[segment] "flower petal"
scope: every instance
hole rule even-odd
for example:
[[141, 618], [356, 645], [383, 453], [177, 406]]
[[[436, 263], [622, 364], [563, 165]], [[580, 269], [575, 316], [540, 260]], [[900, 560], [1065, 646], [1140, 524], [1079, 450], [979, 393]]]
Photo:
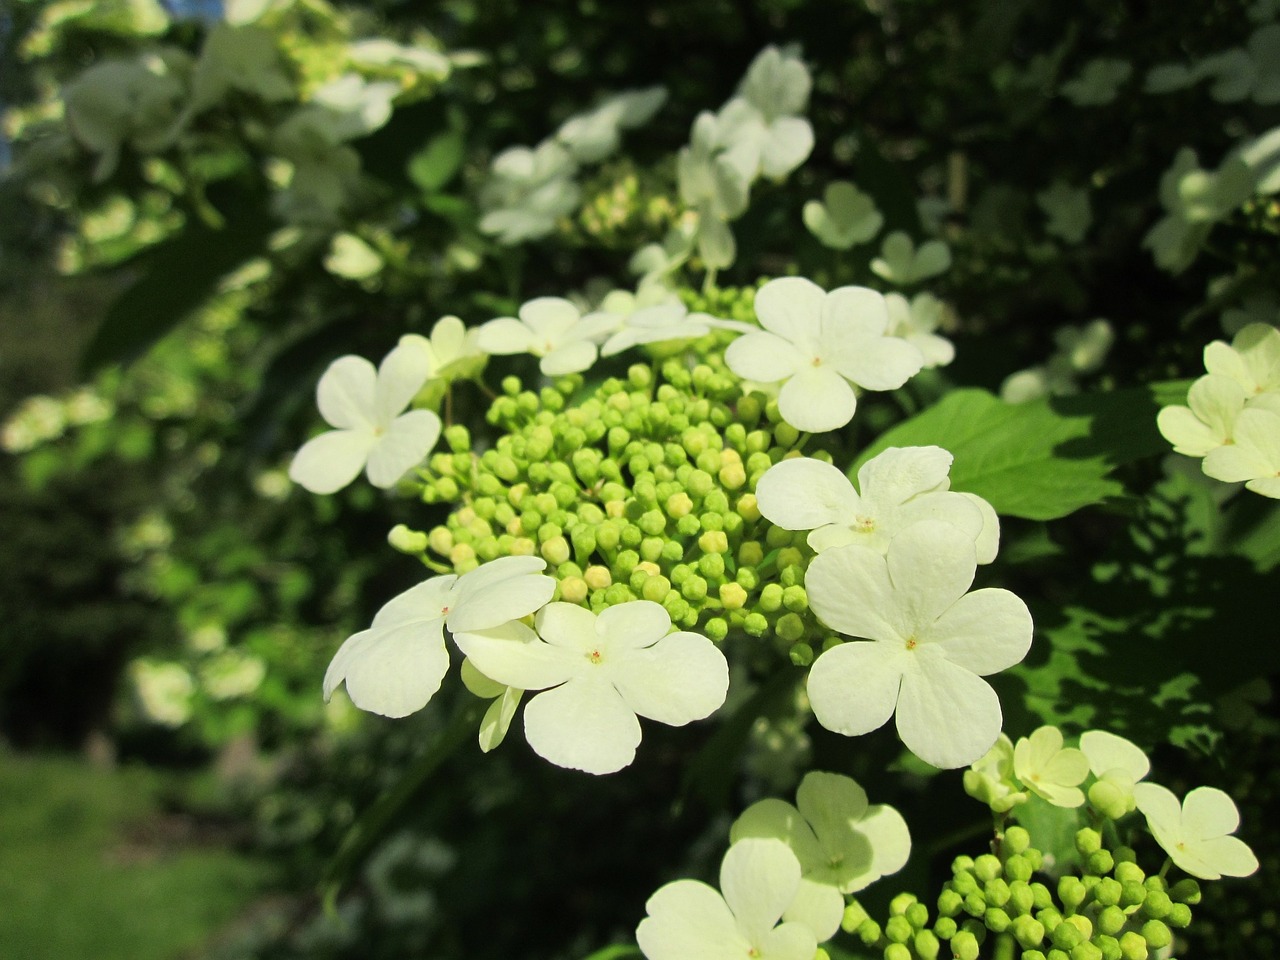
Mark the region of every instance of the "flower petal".
[[605, 640], [610, 651], [619, 651], [649, 647], [667, 635], [671, 626], [670, 615], [660, 604], [651, 601], [637, 600], [614, 605], [601, 611], [596, 618], [595, 628], [597, 636]]
[[[1179, 801], [1172, 791], [1160, 784], [1149, 782], [1136, 783], [1133, 790], [1136, 805], [1146, 818], [1149, 826], [1158, 843], [1168, 851], [1169, 845], [1175, 845], [1182, 829], [1182, 809]], [[1166, 846], [1166, 838], [1173, 838], [1172, 842]]]
[[545, 759], [557, 765], [598, 775], [615, 772], [631, 763], [641, 739], [641, 729], [635, 714], [627, 707], [619, 693], [607, 682], [579, 677], [535, 696], [526, 706], [524, 716], [525, 735], [532, 749]]
[[647, 917], [637, 926], [636, 940], [647, 960], [687, 960], [694, 957], [710, 960], [740, 960], [750, 949], [723, 897], [706, 883], [690, 880], [679, 880], [663, 886], [652, 895], [646, 904]]
[[581, 319], [580, 311], [571, 301], [558, 297], [539, 297], [524, 303], [519, 309], [519, 319], [541, 339], [557, 339]]
[[504, 740], [524, 692], [518, 688], [507, 687], [490, 705], [481, 721], [478, 736], [479, 744], [482, 752], [489, 752], [496, 748]]
[[372, 363], [362, 357], [348, 355], [333, 361], [322, 376], [317, 387], [317, 405], [326, 422], [338, 429], [371, 428], [374, 422], [377, 373]]
[[439, 439], [442, 427], [441, 419], [432, 411], [423, 409], [411, 411], [395, 418], [374, 444], [368, 455], [367, 475], [371, 484], [382, 489], [391, 488], [408, 471], [423, 461]]
[[547, 566], [539, 557], [501, 557], [482, 565], [459, 578], [454, 605], [447, 615], [447, 625], [452, 632], [488, 629], [526, 616], [540, 609], [550, 601], [555, 589], [555, 579], [537, 574]]
[[1209, 839], [1234, 833], [1238, 829], [1240, 821], [1237, 806], [1224, 791], [1209, 787], [1200, 787], [1190, 791], [1184, 798], [1182, 806], [1182, 829], [1184, 837], [1189, 840]]
[[730, 843], [749, 838], [774, 838], [784, 841], [797, 856], [803, 871], [809, 871], [823, 865], [822, 849], [811, 826], [793, 805], [777, 798], [766, 798], [750, 805], [735, 821], [730, 830]]
[[597, 630], [597, 615], [579, 605], [562, 602], [549, 603], [538, 611], [535, 623], [536, 632], [548, 643], [581, 654], [589, 653], [600, 644], [600, 636]]
[[765, 934], [775, 926], [793, 899], [800, 884], [801, 868], [795, 854], [780, 840], [748, 838], [734, 843], [723, 858], [720, 873], [721, 891], [740, 928], [752, 945], [760, 944]]
[[1099, 777], [1114, 769], [1124, 770], [1135, 782], [1143, 779], [1150, 772], [1150, 763], [1146, 753], [1127, 739], [1103, 730], [1092, 730], [1084, 733], [1080, 739], [1080, 747], [1088, 759], [1092, 772]]
[[453, 575], [444, 575], [431, 578], [403, 592], [384, 604], [373, 619], [373, 628], [385, 629], [411, 622], [421, 622], [434, 619], [443, 619], [445, 609], [459, 577]]
[[[807, 683], [807, 691], [815, 717], [824, 728], [848, 736], [862, 735], [883, 726], [893, 714], [897, 704], [907, 651], [892, 643], [852, 642], [840, 645], [821, 654], [811, 667]], [[860, 548], [839, 548], [836, 552]]]
[[290, 479], [313, 493], [330, 494], [349, 485], [361, 472], [375, 440], [373, 432], [362, 428], [327, 431], [306, 442], [294, 457], [289, 470]]
[[563, 683], [579, 672], [576, 654], [541, 642], [532, 629], [516, 620], [490, 629], [454, 633], [454, 642], [479, 671], [487, 677], [501, 684], [525, 690], [540, 690]]
[[438, 620], [409, 624], [374, 631], [347, 660], [345, 667], [346, 690], [353, 703], [361, 709], [394, 718], [405, 717], [423, 708], [439, 688], [449, 665], [449, 658], [444, 643], [442, 622]]
[[924, 367], [924, 354], [915, 345], [896, 337], [881, 336], [857, 342], [856, 347], [844, 349], [830, 361], [840, 374], [864, 389], [874, 391], [887, 391], [899, 388]]
[[1259, 863], [1256, 856], [1245, 842], [1234, 836], [1225, 836], [1202, 841], [1196, 845], [1194, 852], [1199, 861], [1209, 867], [1208, 873], [1199, 873], [1175, 859], [1184, 870], [1206, 879], [1216, 879], [1220, 876], [1243, 877], [1251, 875], [1259, 869]]
[[755, 295], [754, 310], [763, 328], [798, 346], [803, 341], [817, 343], [825, 300], [829, 296], [822, 288], [810, 280], [799, 277], [786, 277], [772, 280], [762, 286]]
[[[798, 924], [807, 929], [816, 942], [823, 942], [831, 938], [839, 929], [845, 906], [844, 896], [834, 886], [806, 877], [802, 877], [795, 896], [783, 915], [783, 919], [789, 922], [775, 930], [774, 934]], [[799, 953], [799, 958], [812, 958], [817, 945], [808, 952]], [[788, 943], [785, 949], [798, 950], [799, 948]], [[764, 955], [771, 957], [775, 955], [772, 950]]]
[[540, 360], [540, 371], [548, 377], [562, 376], [585, 371], [593, 365], [597, 358], [597, 347], [592, 343], [585, 340], [576, 340], [558, 345]]
[[735, 374], [744, 379], [768, 383], [779, 381], [791, 376], [803, 362], [795, 346], [787, 340], [768, 332], [754, 332], [739, 337], [728, 346], [725, 353], [725, 362]]
[[934, 490], [948, 481], [948, 473], [953, 461], [953, 454], [938, 446], [914, 446], [910, 447], [891, 447], [865, 463], [858, 471], [858, 487], [863, 496], [876, 502], [902, 504], [914, 497]]
[[529, 327], [515, 318], [505, 317], [488, 321], [476, 329], [476, 344], [484, 352], [493, 355], [507, 355], [521, 353], [534, 352], [535, 345], [539, 343], [537, 336]]
[[783, 384], [778, 398], [779, 410], [785, 421], [800, 430], [808, 432], [823, 432], [840, 428], [852, 420], [857, 404], [856, 396], [850, 384], [831, 367], [825, 366], [802, 368]]
[[922, 640], [941, 636], [932, 629], [935, 621], [964, 595], [973, 581], [976, 571], [976, 550], [973, 538], [948, 523], [932, 520], [926, 520], [912, 525], [896, 535], [890, 543], [886, 557], [889, 576], [893, 586], [894, 607], [901, 611], [903, 627]]
[[767, 135], [762, 144], [760, 164], [763, 175], [775, 180], [784, 178], [803, 163], [814, 149], [814, 131], [809, 121], [801, 117], [779, 117], [769, 125]]
[[896, 719], [898, 732], [904, 743], [917, 757], [939, 768], [947, 769], [965, 766], [981, 758], [990, 748], [1000, 733], [1002, 714], [997, 694], [986, 682], [972, 673], [942, 658], [917, 655], [917, 666], [904, 672]]
[[938, 618], [928, 631], [928, 638], [942, 647], [948, 660], [982, 677], [1003, 670], [1023, 660], [1032, 642], [1033, 622], [1026, 604], [1012, 592], [999, 588], [985, 588], [964, 595]]
[[813, 458], [799, 457], [781, 461], [768, 469], [759, 479], [755, 493], [760, 513], [771, 522], [787, 530], [813, 530], [828, 524], [850, 523], [856, 516], [861, 500], [848, 478], [835, 466]]
[[430, 373], [430, 360], [420, 346], [410, 343], [396, 346], [383, 360], [378, 372], [375, 395], [375, 422], [385, 427], [406, 408], [425, 383]]
[[854, 544], [826, 549], [811, 562], [805, 576], [805, 586], [811, 608], [824, 625], [847, 636], [902, 644], [905, 639], [895, 623], [885, 617], [897, 608], [885, 560], [878, 552], [860, 545]]
[[681, 726], [689, 722], [707, 717], [723, 705], [729, 685], [728, 665], [724, 654], [706, 637], [687, 631], [666, 636], [648, 649], [630, 651], [614, 664], [606, 661], [609, 677], [630, 709], [640, 716], [673, 726]]

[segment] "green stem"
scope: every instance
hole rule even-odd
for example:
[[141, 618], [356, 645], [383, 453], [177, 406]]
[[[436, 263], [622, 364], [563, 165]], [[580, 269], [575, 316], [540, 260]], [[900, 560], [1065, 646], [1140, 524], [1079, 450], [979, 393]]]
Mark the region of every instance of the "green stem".
[[1015, 939], [1007, 932], [996, 935], [993, 953], [993, 960], [1014, 960], [1015, 956]]

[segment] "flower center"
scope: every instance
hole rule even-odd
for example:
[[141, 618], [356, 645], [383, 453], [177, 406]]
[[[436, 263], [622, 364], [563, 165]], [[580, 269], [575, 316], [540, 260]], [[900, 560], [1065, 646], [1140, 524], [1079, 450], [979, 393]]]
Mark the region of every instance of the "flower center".
[[874, 518], [861, 515], [857, 515], [854, 519], [853, 524], [854, 529], [862, 533], [872, 533], [875, 529], [876, 523]]
[[603, 659], [601, 652], [597, 649], [586, 654], [586, 658], [593, 664], [597, 665], [601, 663]]
[[914, 650], [918, 645], [918, 641], [916, 637], [913, 636], [906, 639], [905, 645], [905, 649], [909, 650]]

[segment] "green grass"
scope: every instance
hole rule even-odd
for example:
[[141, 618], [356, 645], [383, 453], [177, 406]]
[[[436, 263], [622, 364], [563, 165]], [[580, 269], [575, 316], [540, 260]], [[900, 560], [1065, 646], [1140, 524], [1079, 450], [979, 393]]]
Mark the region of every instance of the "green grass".
[[193, 843], [179, 831], [168, 830], [157, 800], [165, 779], [148, 769], [94, 770], [72, 759], [16, 756], [0, 752], [0, 955], [18, 960], [65, 960], [87, 956], [99, 960], [174, 960], [197, 949], [238, 914], [263, 890], [271, 875], [266, 863], [213, 844]]

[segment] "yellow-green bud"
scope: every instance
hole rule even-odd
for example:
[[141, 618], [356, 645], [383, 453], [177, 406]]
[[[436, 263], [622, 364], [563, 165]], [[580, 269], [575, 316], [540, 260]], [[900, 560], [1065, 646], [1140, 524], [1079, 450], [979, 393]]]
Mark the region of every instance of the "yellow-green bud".
[[559, 582], [561, 600], [571, 603], [580, 604], [586, 599], [588, 592], [588, 586], [585, 580], [579, 577], [570, 577]]
[[1113, 878], [1105, 877], [1093, 888], [1093, 896], [1096, 901], [1103, 906], [1119, 904], [1122, 893], [1122, 885]]
[[722, 530], [708, 530], [699, 537], [698, 544], [704, 554], [722, 554], [727, 552], [729, 548], [727, 536]]
[[1017, 914], [1029, 914], [1034, 908], [1034, 894], [1026, 881], [1014, 880], [1009, 883], [1010, 891], [1010, 897], [1007, 905], [1011, 911]]
[[427, 534], [420, 531], [412, 530], [403, 524], [396, 524], [388, 534], [388, 543], [394, 549], [405, 554], [416, 554], [424, 552], [429, 544], [429, 538]]
[[537, 550], [537, 545], [532, 539], [525, 537], [517, 537], [512, 541], [511, 548], [511, 556], [533, 556]]
[[884, 960], [912, 960], [911, 950], [903, 943], [894, 942], [887, 945], [883, 953]]
[[890, 916], [899, 916], [904, 915], [909, 907], [918, 902], [918, 898], [913, 894], [909, 892], [902, 892], [892, 898], [889, 904], [889, 912]]
[[1005, 861], [1004, 868], [1005, 876], [1011, 881], [1028, 881], [1034, 872], [1029, 859], [1024, 854], [1014, 854]]
[[940, 949], [938, 938], [932, 930], [921, 930], [916, 933], [913, 943], [915, 955], [922, 960], [934, 960], [939, 955]]
[[1103, 876], [1111, 872], [1115, 865], [1112, 854], [1107, 850], [1101, 849], [1089, 855], [1085, 864], [1087, 872], [1095, 876]]
[[952, 953], [955, 960], [977, 960], [979, 953], [979, 942], [974, 934], [966, 930], [959, 930], [950, 942]]
[[1024, 949], [1031, 949], [1037, 947], [1043, 942], [1046, 932], [1043, 923], [1029, 916], [1020, 916], [1010, 925], [1015, 938]]
[[1060, 878], [1058, 885], [1058, 897], [1069, 912], [1074, 911], [1082, 904], [1087, 894], [1085, 887], [1078, 877], [1067, 875]]
[[983, 916], [983, 920], [988, 929], [997, 934], [1002, 933], [1009, 927], [1011, 920], [1006, 911], [998, 907], [992, 907], [986, 911]]
[[841, 928], [848, 933], [854, 932], [869, 916], [865, 910], [858, 901], [854, 900], [845, 907], [841, 920]]
[[1119, 938], [1120, 949], [1123, 960], [1147, 960], [1148, 954], [1148, 948], [1146, 940], [1139, 934], [1133, 931], [1128, 931]]
[[963, 895], [952, 889], [944, 889], [938, 896], [938, 912], [945, 917], [953, 917], [959, 914], [963, 906]]
[[744, 606], [748, 598], [747, 592], [742, 586], [735, 582], [722, 584], [719, 588], [719, 595], [721, 602], [726, 610], [739, 610]]
[[984, 883], [983, 888], [985, 898], [989, 904], [998, 907], [1003, 907], [1010, 899], [1010, 889], [1008, 883], [1002, 878], [995, 878]]
[[1002, 866], [998, 858], [991, 854], [983, 854], [975, 859], [973, 871], [977, 879], [984, 882], [999, 877], [1002, 872]]
[[804, 587], [799, 585], [785, 587], [783, 593], [783, 606], [794, 613], [801, 613], [808, 609], [807, 594]]
[[934, 932], [941, 940], [950, 940], [955, 934], [958, 928], [955, 920], [948, 916], [943, 916], [936, 921], [933, 927]]
[[1172, 906], [1168, 915], [1164, 918], [1165, 922], [1171, 926], [1179, 928], [1186, 928], [1190, 924], [1192, 917], [1191, 908], [1185, 903], [1175, 903]]
[[965, 896], [963, 908], [965, 912], [974, 917], [981, 917], [985, 912], [987, 908], [986, 902], [981, 893], [975, 890]]
[[698, 568], [703, 575], [712, 579], [718, 580], [723, 578], [726, 570], [724, 556], [718, 553], [703, 555], [698, 562]]
[[693, 509], [694, 505], [692, 500], [686, 492], [681, 491], [668, 497], [666, 503], [666, 509], [668, 516], [677, 519], [687, 516]]
[[1114, 877], [1123, 884], [1133, 882], [1141, 884], [1145, 878], [1145, 872], [1135, 862], [1127, 861], [1122, 861], [1117, 863], [1114, 869]]
[[584, 572], [584, 580], [591, 589], [596, 590], [607, 589], [612, 583], [612, 576], [608, 568], [600, 565], [593, 565], [586, 568]]
[[1099, 947], [1102, 956], [1102, 960], [1121, 960], [1122, 956], [1122, 952], [1119, 945], [1119, 941], [1113, 936], [1102, 934], [1098, 934], [1092, 942]]
[[570, 546], [563, 536], [556, 536], [544, 542], [541, 547], [541, 554], [549, 564], [558, 565], [567, 561], [571, 555]]
[[1063, 918], [1063, 925], [1070, 925], [1075, 927], [1086, 941], [1093, 936], [1093, 925], [1091, 920], [1082, 914], [1076, 914]]
[[769, 627], [768, 621], [763, 614], [757, 613], [751, 613], [744, 618], [743, 625], [744, 632], [753, 637], [763, 637], [768, 633]]
[[1129, 907], [1143, 903], [1146, 899], [1147, 893], [1145, 886], [1139, 882], [1130, 880], [1122, 883], [1122, 890], [1120, 902], [1121, 906]]
[[892, 943], [904, 944], [912, 938], [914, 932], [912, 927], [905, 917], [899, 915], [889, 917], [884, 927], [884, 934]]
[[791, 644], [803, 638], [805, 631], [805, 625], [802, 619], [795, 613], [788, 613], [778, 619], [775, 628], [776, 635]]
[[1009, 827], [1004, 833], [1002, 840], [1003, 848], [1010, 854], [1020, 854], [1030, 846], [1030, 835], [1026, 829], [1017, 825]]
[[1142, 907], [1144, 915], [1151, 918], [1160, 919], [1168, 915], [1173, 906], [1173, 902], [1167, 893], [1161, 890], [1149, 890]]
[[912, 902], [905, 910], [903, 915], [916, 931], [924, 930], [928, 924], [929, 916], [929, 911], [925, 904], [918, 902]]
[[716, 617], [708, 620], [704, 625], [702, 629], [706, 636], [715, 642], [721, 642], [726, 638], [729, 628], [728, 622], [724, 618]]
[[800, 667], [807, 667], [811, 665], [815, 658], [813, 649], [808, 643], [796, 643], [788, 650], [788, 656], [793, 665]]
[[1064, 920], [1055, 927], [1050, 934], [1052, 942], [1057, 948], [1068, 951], [1085, 939], [1078, 927]]
[[777, 558], [777, 565], [780, 570], [792, 567], [798, 568], [803, 559], [803, 556], [797, 547], [784, 547], [779, 552]]
[[1070, 960], [1102, 960], [1103, 956], [1101, 949], [1090, 942], [1086, 941], [1079, 944], [1070, 951]]
[[741, 463], [732, 463], [722, 466], [718, 472], [718, 477], [723, 487], [729, 490], [737, 490], [746, 485], [748, 477], [746, 470]]
[[870, 946], [879, 940], [882, 932], [879, 924], [871, 918], [868, 918], [857, 928], [856, 933], [859, 938], [865, 945]]
[[761, 516], [758, 507], [757, 500], [755, 494], [750, 493], [745, 493], [738, 499], [735, 510], [745, 521], [752, 522], [759, 520]]
[[1100, 933], [1113, 936], [1123, 929], [1127, 921], [1127, 916], [1121, 908], [1115, 905], [1107, 905], [1097, 916], [1097, 926]]
[[1075, 846], [1081, 856], [1085, 857], [1101, 849], [1102, 841], [1100, 833], [1088, 827], [1078, 830], [1075, 836]]
[[641, 592], [642, 599], [661, 603], [671, 590], [670, 582], [666, 577], [658, 575], [649, 577], [644, 583]]
[[1188, 877], [1177, 882], [1168, 891], [1171, 898], [1177, 902], [1191, 905], [1198, 904], [1201, 899], [1201, 888], [1196, 880]]

